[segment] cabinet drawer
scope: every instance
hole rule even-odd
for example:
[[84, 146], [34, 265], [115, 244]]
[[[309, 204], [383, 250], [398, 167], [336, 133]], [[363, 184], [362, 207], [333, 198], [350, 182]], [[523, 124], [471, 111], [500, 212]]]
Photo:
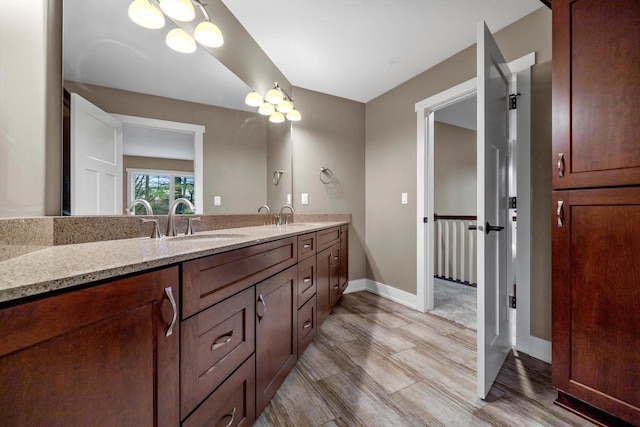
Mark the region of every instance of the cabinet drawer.
[[312, 297], [316, 292], [316, 283], [317, 279], [316, 264], [316, 257], [314, 256], [303, 261], [298, 264], [297, 290], [298, 298], [298, 308]]
[[183, 263], [183, 302], [182, 319], [186, 318], [290, 266], [297, 262], [297, 237], [293, 237], [206, 257]]
[[321, 251], [327, 248], [340, 241], [340, 226], [323, 230], [317, 231], [317, 252]]
[[305, 259], [316, 253], [316, 232], [298, 236], [298, 261]]
[[316, 334], [317, 319], [316, 296], [314, 295], [311, 299], [304, 304], [298, 311], [298, 359], [312, 340]]
[[252, 426], [255, 420], [255, 354], [248, 358], [222, 385], [203, 402], [201, 406], [182, 423], [182, 427], [219, 426], [236, 426], [247, 427]]
[[182, 380], [181, 384], [182, 396], [182, 412], [183, 416], [189, 413], [210, 393], [217, 387], [254, 351], [255, 323], [254, 287], [250, 288], [188, 319], [181, 324], [182, 338]]

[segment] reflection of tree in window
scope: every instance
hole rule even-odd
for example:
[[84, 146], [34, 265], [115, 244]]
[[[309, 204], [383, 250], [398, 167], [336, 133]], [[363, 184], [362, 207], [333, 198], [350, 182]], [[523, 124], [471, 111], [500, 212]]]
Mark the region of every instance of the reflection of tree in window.
[[[132, 174], [133, 184], [133, 196], [129, 202], [135, 199], [145, 199], [151, 204], [154, 214], [163, 215], [167, 215], [171, 203], [176, 199], [182, 197], [188, 199], [193, 203], [195, 202], [194, 179], [192, 176], [180, 176], [169, 173], [165, 174], [147, 174], [138, 172]], [[177, 209], [177, 214], [185, 214], [192, 213], [183, 203]], [[144, 215], [145, 211], [144, 206], [135, 206], [135, 215]]]

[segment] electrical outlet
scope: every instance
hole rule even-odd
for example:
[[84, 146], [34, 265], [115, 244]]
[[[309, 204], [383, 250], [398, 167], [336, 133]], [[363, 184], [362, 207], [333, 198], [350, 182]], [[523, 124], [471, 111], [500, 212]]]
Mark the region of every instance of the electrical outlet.
[[287, 196], [287, 204], [291, 204], [292, 202], [292, 197], [291, 193], [288, 193]]
[[221, 196], [214, 196], [214, 206], [220, 206], [221, 204]]
[[308, 197], [308, 193], [302, 193], [301, 198], [301, 204], [303, 205], [307, 205], [309, 204]]
[[402, 193], [401, 196], [401, 203], [404, 204], [408, 204], [408, 193]]

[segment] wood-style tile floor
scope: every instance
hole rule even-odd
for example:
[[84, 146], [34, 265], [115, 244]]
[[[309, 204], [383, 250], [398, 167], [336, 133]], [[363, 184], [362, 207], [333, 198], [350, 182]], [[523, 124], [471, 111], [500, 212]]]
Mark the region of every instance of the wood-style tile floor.
[[591, 426], [588, 422], [554, 405], [556, 394], [551, 385], [551, 365], [515, 351], [509, 356], [488, 398], [484, 401], [476, 398], [476, 332], [431, 314], [423, 314], [367, 292], [359, 292], [344, 295], [270, 403], [256, 422], [255, 426], [367, 426]]

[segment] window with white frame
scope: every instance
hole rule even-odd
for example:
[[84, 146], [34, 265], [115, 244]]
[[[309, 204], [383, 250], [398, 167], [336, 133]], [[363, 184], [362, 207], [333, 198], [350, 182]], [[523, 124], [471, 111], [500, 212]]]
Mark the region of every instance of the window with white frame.
[[[193, 172], [138, 169], [127, 168], [128, 205], [136, 199], [145, 199], [151, 204], [154, 214], [163, 215], [168, 214], [170, 205], [178, 198], [185, 198], [195, 204], [195, 193], [194, 176]], [[145, 215], [145, 210], [143, 206], [137, 205], [130, 215]], [[192, 213], [187, 206], [180, 204], [176, 212], [178, 214]]]

